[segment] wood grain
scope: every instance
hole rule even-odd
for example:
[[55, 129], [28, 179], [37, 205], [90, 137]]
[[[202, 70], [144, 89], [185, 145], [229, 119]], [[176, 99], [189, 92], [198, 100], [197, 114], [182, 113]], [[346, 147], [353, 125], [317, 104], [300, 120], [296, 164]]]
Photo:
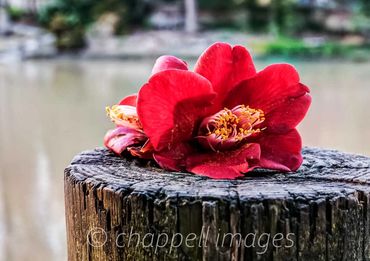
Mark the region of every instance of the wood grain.
[[[336, 151], [311, 148], [303, 148], [304, 162], [298, 172], [282, 174], [259, 170], [249, 173], [245, 178], [233, 181], [213, 180], [185, 173], [172, 173], [159, 169], [153, 163], [118, 157], [105, 149], [99, 148], [94, 150], [83, 152], [75, 157], [70, 166], [65, 169], [65, 198], [67, 227], [68, 257], [69, 261], [92, 260], [247, 260], [309, 260], [342, 260], [347, 261], [370, 260], [370, 158]], [[135, 236], [143, 243], [136, 246]], [[185, 236], [195, 241], [185, 242]], [[133, 240], [128, 242], [129, 234]], [[175, 237], [174, 243], [168, 242]]]

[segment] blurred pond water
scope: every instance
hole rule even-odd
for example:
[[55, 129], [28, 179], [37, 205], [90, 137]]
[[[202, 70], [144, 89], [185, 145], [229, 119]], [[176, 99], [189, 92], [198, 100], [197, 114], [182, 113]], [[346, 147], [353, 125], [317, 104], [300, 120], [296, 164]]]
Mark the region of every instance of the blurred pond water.
[[[131, 61], [92, 61], [59, 60], [55, 61], [31, 61], [15, 64], [0, 65], [0, 221], [0, 260], [66, 260], [63, 188], [63, 170], [75, 154], [83, 150], [101, 146], [103, 135], [112, 125], [105, 115], [104, 106], [114, 104], [122, 97], [136, 91], [145, 81], [150, 73], [153, 60]], [[306, 119], [299, 127], [305, 145], [314, 146], [329, 147], [362, 154], [370, 155], [370, 110], [368, 109], [370, 100], [370, 63], [356, 64], [348, 62], [311, 62], [293, 61], [300, 72], [302, 81], [311, 87], [313, 99], [312, 107]], [[259, 61], [257, 65], [260, 70], [271, 61]]]

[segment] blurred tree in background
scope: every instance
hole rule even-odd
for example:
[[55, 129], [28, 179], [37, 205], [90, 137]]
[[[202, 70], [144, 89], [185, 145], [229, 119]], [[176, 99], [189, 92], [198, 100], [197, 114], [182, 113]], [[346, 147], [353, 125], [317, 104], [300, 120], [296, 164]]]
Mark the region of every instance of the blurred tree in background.
[[[197, 18], [198, 22], [195, 27], [201, 30], [217, 29], [228, 30], [240, 30], [261, 33], [268, 33], [278, 37], [299, 37], [306, 33], [328, 33], [327, 24], [330, 17], [334, 17], [331, 22], [334, 25], [343, 23], [344, 18], [348, 28], [338, 29], [335, 33], [358, 33], [370, 37], [370, 0], [326, 0], [318, 1], [308, 0], [193, 0], [196, 4], [199, 12]], [[86, 45], [85, 35], [89, 27], [107, 14], [114, 17], [114, 34], [130, 33], [132, 30], [148, 28], [150, 17], [155, 12], [160, 13], [159, 17], [166, 17], [166, 15], [172, 19], [174, 14], [167, 13], [175, 7], [179, 9], [175, 13], [182, 17], [177, 21], [187, 21], [185, 0], [49, 0], [44, 7], [38, 9], [39, 22], [57, 36], [57, 44], [59, 49], [79, 49]], [[12, 17], [16, 20], [23, 14], [21, 9], [9, 8]], [[173, 28], [174, 29], [181, 28], [181, 25]], [[167, 29], [171, 29], [170, 25], [165, 27]], [[166, 5], [172, 7], [166, 9]]]
[[370, 1], [368, 0], [360, 0], [361, 4], [361, 9], [363, 10], [361, 10], [364, 15], [370, 17]]
[[201, 17], [200, 22], [202, 28], [207, 29], [237, 29], [237, 30], [246, 28], [246, 20], [242, 17], [240, 17], [240, 11], [245, 12], [243, 5], [244, 0], [233, 0], [229, 1], [217, 0], [198, 0], [198, 4], [201, 14], [204, 14], [205, 19]]
[[86, 43], [85, 40], [85, 34], [86, 26], [93, 21], [91, 14], [92, 4], [93, 0], [82, 0], [78, 1], [74, 0], [54, 0], [39, 11], [39, 17], [41, 24], [48, 28], [52, 32], [57, 36], [57, 47], [62, 50], [65, 49], [78, 49], [84, 47]]
[[309, 9], [303, 7], [298, 5], [298, 0], [286, 0], [282, 1], [278, 0], [245, 0], [245, 7], [248, 13], [248, 19], [247, 23], [250, 30], [257, 32], [268, 32], [277, 35], [283, 34], [284, 35], [293, 35], [300, 32], [308, 26], [308, 21]]
[[143, 25], [146, 16], [150, 10], [150, 5], [148, 1], [142, 0], [92, 0], [54, 0], [39, 10], [39, 18], [40, 22], [57, 36], [57, 46], [60, 50], [69, 49], [80, 49], [86, 45], [85, 35], [88, 26], [97, 20], [104, 14], [111, 13], [118, 17], [118, 21], [115, 30], [116, 34], [124, 33]]
[[270, 15], [269, 13], [269, 1], [263, 1], [268, 3], [261, 3], [261, 1], [257, 0], [246, 0], [245, 2], [245, 6], [248, 13], [248, 24], [249, 28], [253, 31], [260, 32], [267, 31], [268, 29], [269, 23], [268, 25]]
[[235, 10], [236, 7], [238, 7], [238, 1], [234, 1], [216, 0], [199, 0], [198, 3], [200, 9], [205, 10], [210, 10], [222, 12], [225, 11]]

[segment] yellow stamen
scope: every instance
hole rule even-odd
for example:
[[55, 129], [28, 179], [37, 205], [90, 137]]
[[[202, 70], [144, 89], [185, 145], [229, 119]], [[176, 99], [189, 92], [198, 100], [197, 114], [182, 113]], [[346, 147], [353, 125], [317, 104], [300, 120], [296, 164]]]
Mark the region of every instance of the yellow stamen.
[[129, 124], [132, 125], [141, 126], [137, 115], [136, 108], [132, 106], [122, 105], [115, 105], [111, 107], [107, 106], [106, 109], [107, 116], [116, 124], [119, 125], [125, 125]]
[[261, 128], [255, 128], [255, 126], [260, 124], [265, 121], [264, 112], [259, 109], [254, 109], [244, 105], [239, 105], [231, 110], [226, 108], [214, 116], [216, 117], [212, 122], [214, 127], [213, 130], [208, 133], [208, 135], [215, 134], [217, 138], [219, 138], [224, 141], [232, 137], [239, 141], [253, 134], [261, 132]]

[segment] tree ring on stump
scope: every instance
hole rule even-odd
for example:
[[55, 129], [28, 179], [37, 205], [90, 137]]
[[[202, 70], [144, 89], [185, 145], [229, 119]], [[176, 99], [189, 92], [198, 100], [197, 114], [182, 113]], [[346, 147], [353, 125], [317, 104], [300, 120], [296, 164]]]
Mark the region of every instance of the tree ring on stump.
[[331, 150], [312, 148], [303, 148], [304, 162], [298, 171], [293, 173], [272, 173], [268, 171], [256, 170], [237, 180], [214, 180], [192, 174], [169, 172], [158, 168], [147, 162], [119, 157], [105, 149], [100, 148], [83, 152], [75, 157], [70, 166], [65, 171], [65, 193], [68, 252], [68, 260], [249, 260], [370, 260], [370, 158]]

